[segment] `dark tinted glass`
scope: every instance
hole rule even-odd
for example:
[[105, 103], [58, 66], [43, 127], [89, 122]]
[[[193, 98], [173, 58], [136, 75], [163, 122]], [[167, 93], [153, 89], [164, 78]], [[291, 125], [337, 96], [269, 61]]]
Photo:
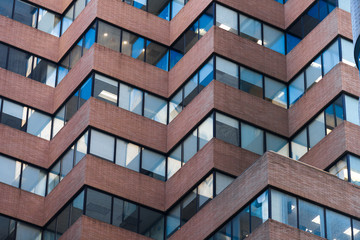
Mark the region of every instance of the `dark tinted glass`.
[[135, 232], [137, 232], [138, 215], [138, 207], [135, 205], [131, 203], [124, 201], [120, 199], [114, 198], [113, 212], [113, 216], [112, 223], [113, 225]]
[[95, 191], [91, 189], [88, 189], [87, 192], [86, 206], [86, 210], [85, 215], [107, 223], [110, 223], [111, 208], [111, 196]]
[[78, 108], [78, 92], [77, 92], [66, 102], [65, 107], [66, 116], [65, 118], [65, 122], [68, 122], [71, 118], [76, 112]]
[[38, 12], [38, 8], [19, 0], [16, 0], [15, 3], [15, 7], [13, 19], [29, 26], [34, 27], [36, 26], [37, 16]]
[[121, 31], [119, 28], [115, 27], [112, 26], [103, 22], [99, 21], [98, 28], [98, 35], [97, 42], [102, 45], [106, 47], [116, 51], [120, 51], [120, 46], [121, 40], [120, 42], [121, 35]]
[[0, 43], [0, 67], [5, 69], [6, 67], [7, 56], [8, 52], [8, 48], [7, 46]]
[[10, 48], [9, 51], [8, 70], [14, 72], [23, 76], [28, 77], [31, 73], [32, 60], [33, 58], [31, 55], [13, 48]]
[[12, 16], [13, 4], [14, 0], [1, 0], [0, 3], [0, 15], [1, 15], [11, 18]]

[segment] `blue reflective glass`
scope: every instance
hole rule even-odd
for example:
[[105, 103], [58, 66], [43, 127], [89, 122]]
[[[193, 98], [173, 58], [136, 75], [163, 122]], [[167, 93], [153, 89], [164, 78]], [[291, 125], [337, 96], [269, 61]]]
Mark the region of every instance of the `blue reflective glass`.
[[68, 69], [61, 66], [60, 65], [58, 69], [58, 73], [57, 86], [67, 74], [69, 71]]
[[95, 43], [95, 36], [96, 32], [94, 27], [93, 27], [88, 30], [89, 31], [85, 34], [85, 38], [84, 42], [85, 40], [84, 46], [87, 50], [88, 49]]
[[287, 53], [288, 53], [302, 40], [299, 38], [294, 36], [294, 35], [287, 33], [286, 34], [286, 41]]
[[184, 55], [176, 51], [172, 50], [170, 50], [170, 69], [172, 69], [175, 65], [183, 56]]
[[304, 87], [304, 74], [300, 74], [294, 81], [293, 80], [289, 86], [289, 104], [291, 105], [295, 103], [304, 93], [305, 88]]
[[184, 0], [172, 0], [172, 14], [171, 18], [174, 18], [177, 14], [183, 7], [185, 5]]
[[91, 97], [92, 87], [92, 77], [90, 77], [83, 85], [81, 88], [80, 93], [80, 106], [81, 106]]
[[168, 3], [166, 7], [162, 10], [158, 16], [159, 17], [161, 18], [169, 21], [170, 19], [170, 3]]
[[211, 8], [201, 16], [199, 20], [199, 31], [200, 37], [204, 35], [213, 25], [213, 17], [212, 8]]
[[315, 5], [308, 10], [307, 15], [308, 15], [316, 19], [319, 19], [319, 3], [316, 3]]
[[166, 53], [159, 61], [156, 65], [157, 67], [166, 71], [168, 71], [169, 59], [169, 51], [166, 52]]
[[132, 52], [131, 56], [134, 58], [138, 58], [142, 53], [143, 55], [144, 49], [144, 39], [139, 37], [133, 44], [132, 47]]

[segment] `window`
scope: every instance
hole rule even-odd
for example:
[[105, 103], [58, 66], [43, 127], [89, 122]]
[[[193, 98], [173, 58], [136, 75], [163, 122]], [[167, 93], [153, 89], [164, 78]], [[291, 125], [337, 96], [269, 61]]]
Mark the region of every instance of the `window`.
[[314, 121], [309, 124], [309, 142], [310, 148], [314, 147], [319, 141], [325, 137], [325, 128], [324, 117], [324, 113], [321, 113]]
[[83, 38], [79, 40], [75, 46], [74, 46], [69, 54], [69, 62], [70, 60], [69, 67], [70, 69], [73, 68], [80, 59], [83, 53], [82, 54], [83, 42]]
[[76, 145], [75, 156], [75, 161], [74, 165], [75, 165], [87, 154], [88, 138], [88, 131], [77, 141]]
[[171, 19], [175, 17], [180, 10], [182, 9], [185, 4], [185, 0], [172, 0], [172, 9], [171, 13], [172, 11]]
[[167, 170], [167, 179], [168, 179], [178, 171], [181, 167], [181, 151], [182, 147], [180, 144], [176, 149], [171, 152], [167, 160], [167, 165], [168, 163]]
[[289, 145], [287, 140], [285, 139], [270, 133], [266, 132], [266, 151], [271, 150], [280, 154], [287, 157], [289, 156]]
[[[0, 67], [6, 69], [7, 65], [6, 67], [7, 60], [8, 50], [9, 48], [5, 45], [0, 43], [0, 56], [3, 56], [1, 57], [0, 58]], [[4, 1], [0, 1], [0, 14], [1, 12], [1, 5], [3, 2]]]
[[192, 216], [196, 214], [197, 210], [197, 192], [195, 188], [194, 190], [187, 195], [183, 200], [182, 202], [181, 217], [181, 222], [183, 226]]
[[328, 73], [339, 61], [339, 52], [338, 41], [335, 41], [327, 50], [323, 52], [323, 60], [324, 74]]
[[321, 60], [321, 56], [318, 57], [318, 58], [307, 67], [305, 72], [306, 76], [306, 83], [307, 89], [309, 88], [315, 83], [319, 82], [322, 78], [322, 71]]
[[164, 100], [147, 93], [145, 93], [145, 101], [144, 116], [161, 123], [166, 124], [167, 122], [167, 101]]
[[289, 88], [289, 103], [291, 107], [302, 95], [303, 95], [305, 90], [304, 81], [304, 74], [302, 73], [299, 75], [290, 83]]
[[199, 206], [200, 207], [206, 203], [211, 199], [212, 199], [214, 195], [213, 190], [214, 189], [213, 184], [213, 174], [212, 174], [204, 180], [198, 187], [198, 192], [199, 198], [198, 202]]
[[308, 150], [307, 145], [307, 136], [306, 129], [304, 129], [298, 134], [297, 134], [291, 142], [292, 156], [293, 159], [297, 160], [301, 158], [307, 151]]
[[196, 74], [188, 81], [184, 87], [184, 107], [185, 107], [197, 96], [198, 92], [198, 74]]
[[115, 138], [103, 133], [99, 132], [100, 131], [91, 130], [91, 132], [90, 153], [110, 161], [113, 161], [114, 157], [114, 150]]
[[140, 147], [131, 143], [118, 139], [117, 140], [116, 155], [116, 159], [115, 163], [119, 165], [133, 170], [139, 172], [140, 166]]
[[313, 204], [307, 202], [300, 199], [299, 202], [299, 229], [319, 236], [321, 237], [325, 237], [324, 226], [324, 210], [323, 208]]
[[239, 146], [239, 123], [238, 121], [234, 119], [219, 113], [216, 113], [216, 138], [220, 139], [228, 143], [233, 144], [237, 146]]
[[28, 123], [27, 128], [27, 132], [31, 134], [42, 138], [48, 140], [50, 140], [51, 128], [51, 118], [43, 114], [31, 109], [29, 109]]
[[356, 240], [360, 240], [360, 233], [359, 235], [360, 229], [360, 221], [358, 221], [354, 219], [352, 220], [353, 224], [353, 230], [354, 238], [352, 239]]
[[240, 36], [244, 37], [248, 39], [261, 45], [262, 45], [261, 23], [258, 21], [241, 14], [240, 15]]
[[37, 194], [41, 196], [45, 196], [46, 182], [46, 171], [41, 169], [32, 167], [27, 164], [23, 164], [22, 171], [22, 178], [21, 189]]
[[99, 21], [98, 26], [98, 34], [97, 43], [118, 52], [120, 51], [121, 35], [121, 31], [118, 27], [114, 27], [101, 21]]
[[176, 93], [171, 99], [169, 102], [169, 122], [170, 122], [182, 111], [183, 99], [182, 100], [183, 95], [183, 91], [182, 89]]
[[197, 150], [197, 130], [196, 130], [184, 140], [183, 145], [184, 151], [183, 149], [184, 155], [184, 163], [185, 163], [189, 160], [196, 154]]
[[0, 235], [2, 238], [3, 239], [15, 239], [15, 228], [16, 222], [13, 220], [9, 218], [2, 216], [0, 216]]
[[27, 25], [35, 28], [37, 23], [37, 13], [38, 9], [35, 7], [29, 4], [19, 0], [15, 0], [15, 6], [13, 19]]
[[60, 28], [61, 20], [60, 16], [54, 14], [44, 9], [40, 8], [39, 9], [39, 13], [38, 24], [37, 28], [45, 32], [53, 35], [59, 37], [60, 33]]
[[142, 207], [140, 207], [139, 224], [139, 233], [154, 239], [163, 239], [164, 229], [164, 218], [162, 214], [146, 208]]
[[263, 96], [263, 79], [262, 75], [250, 70], [243, 67], [240, 67], [240, 89], [246, 92], [259, 97], [262, 98]]
[[219, 57], [216, 57], [216, 80], [217, 80], [235, 88], [239, 88], [239, 73], [237, 64], [231, 62]]
[[213, 115], [212, 115], [206, 119], [199, 127], [199, 149], [200, 149], [208, 142], [213, 138]]
[[120, 83], [119, 96], [119, 107], [135, 113], [141, 115], [142, 113], [143, 92], [137, 89], [128, 86], [124, 84]]
[[145, 46], [144, 39], [140, 37], [125, 31], [122, 31], [122, 53], [123, 53], [136, 59], [138, 59], [142, 61], [144, 61]]
[[72, 146], [63, 156], [60, 161], [61, 161], [61, 180], [72, 170], [74, 161], [74, 146]]
[[97, 74], [95, 75], [94, 90], [94, 97], [96, 98], [112, 104], [117, 105], [118, 84], [118, 82], [102, 76]]
[[216, 195], [220, 194], [225, 188], [233, 182], [234, 178], [230, 176], [223, 174], [219, 172], [215, 172], [216, 182]]
[[33, 57], [31, 55], [13, 48], [9, 48], [8, 68], [8, 70], [26, 77], [29, 77], [31, 73]]
[[174, 209], [170, 210], [166, 217], [166, 236], [169, 237], [176, 231], [180, 228], [180, 204], [178, 204]]
[[86, 33], [84, 37], [84, 41], [83, 56], [87, 51], [87, 50], [91, 48], [91, 47], [95, 42], [96, 26], [96, 22]]
[[126, 1], [126, 3], [131, 5], [137, 8], [144, 10], [146, 9], [146, 0], [124, 0], [125, 3]]
[[201, 90], [207, 86], [214, 78], [213, 71], [214, 66], [213, 65], [213, 59], [211, 59], [200, 69], [199, 74], [199, 84], [200, 90]]
[[3, 0], [1, 1], [0, 2], [0, 15], [2, 15], [6, 17], [10, 18], [12, 17], [13, 5], [13, 0]]
[[282, 54], [285, 54], [285, 38], [284, 33], [279, 30], [276, 29], [271, 27], [264, 24], [263, 26], [264, 36], [264, 46], [269, 48], [273, 50]]
[[359, 119], [359, 100], [346, 95], [345, 94], [345, 98], [346, 116], [346, 120], [354, 124], [358, 125], [360, 124]]
[[254, 127], [244, 123], [241, 123], [241, 147], [248, 150], [258, 154], [262, 155], [264, 151], [263, 142], [263, 136], [264, 138], [263, 130]]
[[74, 18], [73, 19], [74, 9], [74, 4], [66, 13], [62, 20], [62, 28], [61, 35], [63, 35], [63, 34], [72, 23]]
[[54, 118], [53, 127], [53, 131], [52, 135], [53, 137], [61, 130], [64, 125], [65, 121], [65, 107], [62, 107], [56, 114]]
[[218, 26], [223, 29], [227, 31], [234, 32], [232, 33], [238, 34], [238, 16], [237, 12], [234, 11], [222, 6], [223, 5], [216, 4], [216, 26]]
[[92, 77], [90, 77], [82, 86], [80, 90], [79, 107], [79, 108], [91, 97], [92, 91]]
[[185, 47], [185, 53], [187, 52], [195, 45], [199, 38], [199, 32], [198, 21], [197, 21], [184, 33]]
[[267, 191], [263, 193], [256, 199], [251, 203], [251, 231], [255, 231], [254, 230], [268, 219], [268, 193]]
[[360, 160], [359, 158], [352, 155], [349, 155], [350, 169], [351, 182], [357, 185], [360, 185]]
[[142, 153], [142, 161], [141, 172], [145, 174], [153, 177], [160, 180], [165, 181], [165, 156], [162, 155], [143, 148]]
[[1, 117], [1, 123], [20, 130], [25, 131], [26, 129], [27, 108], [15, 103], [5, 100], [3, 102], [3, 111]]
[[139, 220], [138, 217], [138, 211], [139, 213], [138, 207], [134, 204], [124, 201], [120, 199], [114, 198], [113, 211], [113, 215], [112, 224], [119, 227], [135, 232], [137, 232], [137, 225]]
[[[341, 38], [340, 41], [341, 41], [342, 57], [342, 62], [343, 62], [351, 66], [356, 67], [353, 51], [354, 47], [352, 42], [346, 40]], [[346, 0], [340, 0], [339, 3], [340, 6], [340, 2], [341, 2]]]
[[50, 62], [39, 58], [38, 57], [34, 57], [34, 61], [33, 66], [31, 78], [37, 81], [52, 87], [55, 87], [56, 77], [56, 64]]
[[96, 219], [102, 221], [106, 223], [110, 223], [112, 197], [106, 194], [98, 192], [91, 189], [87, 189], [86, 206], [86, 210], [85, 215]]
[[343, 157], [334, 165], [329, 169], [329, 173], [336, 175], [340, 179], [348, 181], [348, 169], [347, 164], [346, 157]]
[[16, 187], [19, 187], [20, 178], [21, 166], [21, 162], [16, 161], [6, 157], [0, 155], [0, 167], [1, 165], [0, 172], [0, 182]]
[[166, 20], [170, 21], [170, 3], [169, 1], [155, 0], [151, 0], [153, 1], [148, 1], [148, 12], [160, 17]]
[[70, 225], [71, 225], [79, 218], [83, 215], [84, 203], [84, 191], [82, 191], [73, 201], [71, 207], [71, 218]]
[[75, 3], [74, 18], [75, 19], [76, 19], [85, 7], [86, 4], [86, 0], [77, 0]]
[[146, 43], [146, 62], [159, 68], [166, 71], [168, 70], [168, 61], [169, 61], [168, 57], [168, 55], [169, 57], [167, 48], [151, 41], [147, 40]]
[[60, 181], [60, 161], [58, 161], [50, 170], [48, 176], [48, 194], [55, 188]]
[[234, 240], [240, 240], [246, 238], [250, 233], [249, 209], [249, 205], [238, 214], [234, 217], [232, 221], [233, 237]]
[[271, 190], [271, 203], [272, 219], [291, 226], [297, 228], [297, 203], [296, 198], [275, 190]]
[[213, 5], [211, 5], [201, 16], [199, 19], [199, 36], [200, 38], [208, 32], [209, 30], [213, 25]]
[[215, 234], [212, 239], [213, 240], [231, 240], [232, 233], [231, 232], [231, 222], [229, 222], [224, 226], [217, 232]]
[[331, 211], [327, 209], [326, 212], [326, 223], [327, 239], [333, 239], [350, 240], [352, 239], [350, 218], [338, 213]]
[[41, 230], [37, 228], [24, 223], [18, 222], [17, 221], [16, 234], [16, 239], [28, 239], [37, 240], [41, 240]]
[[285, 84], [279, 82], [267, 77], [265, 77], [265, 100], [269, 101], [276, 105], [280, 106], [284, 108], [287, 108], [287, 88]]

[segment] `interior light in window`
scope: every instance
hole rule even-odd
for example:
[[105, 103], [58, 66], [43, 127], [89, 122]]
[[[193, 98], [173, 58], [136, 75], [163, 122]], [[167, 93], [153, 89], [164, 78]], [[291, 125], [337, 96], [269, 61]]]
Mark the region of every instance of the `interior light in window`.
[[258, 40], [257, 43], [257, 44], [262, 45], [262, 40]]
[[114, 94], [106, 91], [104, 90], [103, 89], [99, 95], [99, 97], [100, 97], [109, 101], [116, 102], [117, 100], [117, 95]]
[[220, 26], [219, 27], [227, 31], [228, 31], [232, 28], [228, 26], [227, 26], [224, 24], [220, 24]]
[[123, 44], [128, 44], [128, 42], [127, 41], [123, 41]]
[[108, 33], [105, 33], [103, 34], [105, 38], [106, 37], [108, 36]]

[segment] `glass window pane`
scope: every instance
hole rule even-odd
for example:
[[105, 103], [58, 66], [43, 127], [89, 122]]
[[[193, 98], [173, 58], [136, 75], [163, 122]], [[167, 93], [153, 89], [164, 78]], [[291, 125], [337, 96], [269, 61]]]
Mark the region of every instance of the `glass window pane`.
[[[354, 47], [352, 42], [346, 40], [341, 38], [340, 41], [341, 39], [342, 57], [342, 62], [343, 62], [351, 66], [355, 67], [356, 65], [355, 63], [353, 51]], [[340, 2], [341, 2], [346, 0], [340, 0], [339, 3], [340, 6]]]
[[219, 57], [216, 57], [216, 80], [217, 80], [235, 88], [239, 88], [239, 73], [237, 64], [231, 62]]
[[115, 138], [113, 137], [98, 131], [92, 130], [91, 131], [91, 132], [90, 153], [110, 161], [113, 161], [114, 157], [114, 150]]
[[87, 154], [88, 138], [88, 131], [77, 141], [76, 145], [75, 158], [75, 165]]
[[75, 4], [75, 8], [74, 17], [75, 20], [82, 11], [85, 7], [86, 3], [86, 0], [77, 0]]
[[317, 235], [321, 237], [325, 237], [324, 228], [324, 210], [323, 208], [308, 202], [304, 201], [300, 199], [299, 202], [299, 229]]
[[170, 153], [168, 158], [167, 159], [168, 166], [167, 167], [167, 179], [168, 179], [178, 171], [181, 167], [181, 146], [180, 144], [177, 148]]
[[321, 113], [314, 121], [309, 124], [309, 142], [310, 148], [314, 147], [319, 141], [325, 137], [325, 128], [324, 117], [324, 113]]
[[143, 207], [140, 207], [139, 226], [139, 233], [154, 239], [163, 239], [164, 229], [164, 218], [163, 214], [160, 213]]
[[351, 182], [357, 185], [360, 185], [360, 160], [359, 158], [352, 155], [349, 155], [350, 164], [350, 168]]
[[122, 37], [122, 53], [123, 53], [136, 59], [138, 59], [142, 61], [144, 61], [144, 54], [145, 50], [144, 47], [145, 47], [144, 43], [144, 39], [138, 36], [125, 31], [122, 31], [123, 36]]
[[278, 191], [271, 189], [271, 205], [272, 219], [291, 226], [297, 228], [297, 205], [296, 198]]
[[65, 120], [67, 123], [77, 111], [78, 109], [78, 98], [79, 92], [77, 91], [74, 95], [73, 94], [67, 102], [66, 102], [65, 107], [65, 111], [66, 115]]
[[199, 208], [200, 207], [206, 203], [211, 199], [214, 197], [213, 189], [213, 174], [212, 174], [206, 178], [198, 187], [199, 204]]
[[334, 103], [336, 119], [336, 126], [340, 125], [343, 122], [344, 118], [344, 111], [343, 100], [343, 96], [340, 96]]
[[120, 83], [119, 96], [119, 107], [135, 113], [137, 114], [142, 115], [142, 109], [143, 93], [142, 91], [135, 88], [130, 87], [124, 84]]
[[260, 22], [256, 20], [240, 14], [240, 36], [244, 37], [261, 45], [262, 45], [261, 23]]
[[9, 218], [4, 216], [0, 216], [0, 236], [2, 240], [14, 240], [15, 238], [15, 221]]
[[213, 133], [214, 129], [213, 124], [213, 116], [211, 113], [211, 116], [206, 119], [199, 127], [199, 149], [200, 149], [208, 142], [213, 138]]
[[247, 207], [234, 217], [232, 221], [233, 235], [233, 240], [241, 240], [245, 238], [250, 234], [249, 207], [248, 205]]
[[140, 147], [131, 143], [118, 139], [117, 138], [116, 153], [116, 159], [115, 163], [119, 165], [133, 170], [139, 172], [140, 166]]
[[339, 8], [344, 10], [348, 12], [350, 12], [350, 0], [340, 0], [339, 2], [338, 0]]
[[83, 43], [83, 37], [82, 39], [77, 42], [77, 43], [72, 49], [70, 53], [70, 69], [73, 68], [80, 59], [82, 55]]
[[346, 157], [344, 157], [342, 158], [336, 162], [336, 164], [332, 166], [329, 170], [329, 173], [336, 175], [339, 178], [343, 180], [348, 181], [348, 169], [347, 164]]
[[176, 51], [172, 49], [170, 51], [170, 69], [171, 69], [175, 66], [178, 61], [180, 61], [184, 54], [180, 52]]
[[20, 130], [25, 131], [26, 127], [26, 122], [27, 108], [15, 103], [4, 100], [3, 103], [3, 110], [1, 118], [1, 123]]
[[[8, 50], [8, 47], [5, 45], [0, 43], [0, 68], [4, 68], [5, 70], [6, 66]], [[1, 11], [1, 5], [3, 2], [4, 1], [0, 1], [0, 13]]]
[[21, 222], [17, 222], [16, 233], [16, 239], [28, 239], [37, 240], [41, 240], [41, 235], [42, 237], [41, 231], [40, 229], [27, 224]]
[[184, 163], [186, 163], [188, 161], [196, 154], [197, 150], [197, 131], [196, 129], [193, 133], [184, 140], [183, 145], [184, 151], [183, 149], [184, 155]]
[[0, 155], [0, 182], [13, 186], [18, 188], [19, 187], [21, 167], [21, 162], [19, 162], [14, 160]]
[[153, 1], [148, 1], [148, 7], [147, 11], [157, 16], [166, 20], [170, 21], [170, 3], [169, 1], [157, 0], [151, 0]]
[[169, 104], [169, 122], [170, 122], [182, 111], [183, 99], [182, 100], [183, 94], [183, 89], [179, 89], [181, 90], [179, 91], [170, 99]]
[[233, 177], [223, 174], [219, 172], [215, 172], [216, 176], [216, 195], [220, 194], [227, 186], [231, 184], [234, 179]]
[[26, 164], [23, 164], [22, 174], [22, 178], [21, 189], [37, 194], [43, 196], [45, 196], [46, 181], [46, 171], [38, 168], [36, 168]]
[[126, 3], [131, 5], [137, 8], [144, 10], [146, 10], [146, 0], [124, 0], [125, 3], [126, 1]]
[[263, 193], [255, 200], [251, 203], [251, 231], [255, 231], [254, 230], [268, 219], [268, 191], [266, 191]]
[[346, 120], [357, 125], [359, 125], [359, 100], [349, 96], [345, 95], [345, 99], [346, 115]]
[[146, 62], [157, 67], [166, 71], [168, 70], [168, 61], [169, 63], [168, 53], [169, 53], [167, 48], [158, 44], [155, 43], [148, 40], [147, 39], [146, 50]]
[[160, 180], [165, 181], [165, 156], [161, 154], [156, 153], [146, 149], [142, 149], [142, 161], [141, 172], [145, 174], [153, 177]]
[[61, 130], [64, 125], [65, 117], [65, 107], [62, 107], [56, 114], [54, 118], [53, 128], [53, 132], [52, 137], [53, 137]]
[[72, 23], [73, 21], [74, 10], [74, 6], [72, 6], [66, 13], [62, 20], [62, 26], [61, 35], [63, 34]]
[[8, 66], [8, 70], [26, 77], [29, 77], [31, 73], [32, 64], [33, 58], [31, 55], [13, 48], [9, 48], [9, 53]]
[[19, 0], [15, 0], [15, 7], [13, 19], [27, 25], [35, 28], [36, 26], [37, 18], [37, 14], [38, 8], [34, 6]]
[[306, 76], [306, 83], [307, 89], [309, 88], [315, 83], [319, 82], [322, 78], [321, 58], [321, 56], [320, 55], [315, 61], [311, 63], [309, 67], [307, 67], [305, 72]]
[[52, 87], [55, 87], [56, 77], [56, 64], [50, 62], [39, 58], [38, 57], [34, 57], [34, 61], [32, 73], [31, 78], [37, 81]]
[[169, 212], [166, 217], [166, 236], [169, 237], [176, 231], [179, 229], [180, 229], [180, 205], [179, 203], [176, 207], [169, 211]]
[[322, 54], [323, 58], [324, 74], [328, 73], [339, 61], [339, 48], [338, 41], [336, 41]]
[[269, 101], [273, 103], [284, 108], [287, 108], [287, 86], [284, 84], [267, 77], [265, 77], [265, 100]]
[[301, 98], [304, 93], [305, 89], [304, 84], [304, 74], [302, 73], [298, 76], [290, 83], [289, 88], [289, 103], [291, 107], [297, 100]]
[[44, 9], [40, 8], [39, 9], [39, 13], [38, 24], [37, 28], [45, 32], [53, 35], [59, 37], [60, 33], [60, 26], [61, 20], [60, 16], [59, 16], [48, 11]]
[[216, 113], [216, 138], [217, 138], [234, 145], [239, 146], [239, 134], [240, 136], [239, 129], [239, 121], [219, 113]]
[[248, 150], [261, 155], [264, 153], [264, 148], [263, 144], [264, 144], [263, 138], [264, 138], [263, 130], [254, 127], [244, 123], [241, 123], [241, 147]]
[[213, 25], [213, 6], [211, 3], [211, 6], [203, 13], [199, 19], [199, 32], [200, 38], [206, 34]]
[[181, 217], [181, 222], [183, 226], [192, 216], [196, 214], [197, 210], [196, 195], [196, 189], [195, 189], [187, 195], [183, 200], [182, 202]]
[[49, 194], [57, 185], [60, 181], [60, 161], [59, 161], [50, 169], [48, 177], [48, 190], [47, 194]]
[[232, 237], [231, 230], [231, 222], [227, 222], [229, 223], [226, 223], [226, 225], [222, 227], [219, 231], [214, 234], [213, 239], [214, 240], [231, 240], [231, 235]]
[[185, 4], [185, 0], [172, 0], [172, 9], [171, 13], [172, 11], [171, 19], [175, 17], [180, 10], [182, 9]]
[[118, 27], [114, 27], [101, 21], [99, 21], [98, 26], [98, 34], [97, 43], [118, 52], [120, 51], [120, 45], [121, 31]]
[[360, 240], [360, 221], [358, 221], [354, 219], [352, 220], [353, 224], [353, 228], [354, 240]]
[[246, 92], [259, 97], [262, 98], [263, 96], [263, 88], [262, 75], [260, 74], [243, 67], [240, 67], [240, 89]]
[[96, 28], [95, 30], [96, 26], [96, 22], [87, 32], [85, 35], [84, 40], [83, 56], [87, 51], [87, 50], [91, 48], [91, 47], [95, 42]]
[[79, 107], [79, 108], [91, 97], [92, 91], [92, 77], [90, 77], [82, 86], [80, 90]]
[[57, 218], [57, 237], [58, 237], [65, 233], [69, 226], [70, 209], [70, 205], [69, 205], [63, 210], [62, 211]]
[[48, 116], [31, 109], [29, 109], [28, 121], [27, 132], [31, 134], [42, 138], [48, 140], [50, 140], [51, 128], [51, 118]]
[[167, 122], [167, 101], [147, 93], [145, 93], [145, 101], [144, 116], [161, 123], [166, 124]]
[[184, 33], [185, 45], [185, 53], [187, 52], [195, 45], [199, 38], [199, 34], [198, 21], [197, 21]]
[[284, 156], [289, 157], [289, 144], [287, 140], [285, 139], [270, 133], [266, 132], [266, 151], [271, 150], [280, 154]]
[[74, 146], [72, 146], [63, 156], [61, 159], [61, 180], [72, 170], [74, 162]]
[[308, 150], [307, 145], [307, 136], [306, 129], [304, 129], [298, 134], [297, 134], [291, 142], [292, 156], [293, 159], [297, 160], [301, 158], [307, 151]]
[[138, 207], [134, 204], [124, 201], [120, 199], [114, 198], [113, 212], [113, 216], [112, 223], [113, 225], [135, 232], [137, 232], [138, 215]]
[[[297, 36], [294, 35], [288, 32], [284, 34], [286, 34], [286, 45], [287, 49], [286, 50], [288, 54], [293, 48], [297, 46], [297, 44], [301, 41], [301, 37]], [[288, 31], [290, 31], [289, 29]]]
[[108, 195], [91, 189], [87, 189], [86, 206], [86, 210], [85, 215], [96, 219], [102, 221], [106, 223], [110, 223], [111, 207], [112, 197]]
[[350, 218], [338, 213], [326, 209], [326, 223], [327, 239], [347, 240], [351, 240], [351, 227]]
[[117, 105], [118, 84], [118, 82], [102, 76], [98, 74], [95, 74], [94, 91], [94, 97], [96, 98], [112, 104]]
[[83, 215], [84, 203], [84, 190], [73, 200], [72, 204], [71, 213], [70, 226], [79, 218]]
[[223, 29], [227, 31], [234, 32], [232, 33], [238, 34], [238, 16], [237, 12], [234, 11], [222, 6], [223, 5], [216, 4], [216, 26], [218, 26]]
[[213, 63], [213, 59], [211, 59], [200, 69], [199, 74], [199, 83], [200, 91], [208, 85], [214, 78], [213, 70], [214, 68]]
[[13, 5], [13, 0], [3, 0], [1, 1], [0, 2], [0, 15], [4, 15], [3, 16], [11, 18], [12, 17]]
[[264, 46], [269, 48], [273, 50], [282, 54], [285, 54], [285, 36], [283, 32], [276, 29], [265, 24], [263, 25], [264, 37]]
[[198, 94], [198, 87], [197, 89], [198, 83], [198, 74], [196, 74], [185, 84], [184, 89], [184, 107], [186, 107]]

